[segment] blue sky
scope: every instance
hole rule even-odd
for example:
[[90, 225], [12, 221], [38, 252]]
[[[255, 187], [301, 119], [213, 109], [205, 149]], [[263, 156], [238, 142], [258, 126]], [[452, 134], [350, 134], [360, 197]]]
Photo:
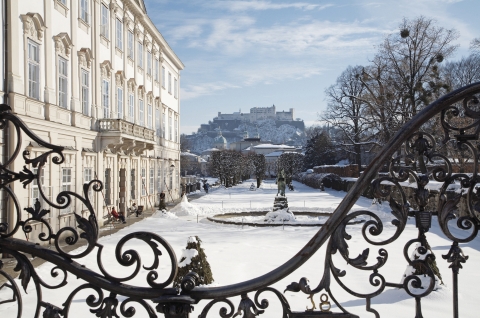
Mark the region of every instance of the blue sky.
[[229, 113], [236, 111], [248, 112], [251, 107], [267, 107], [275, 104], [278, 110], [295, 109], [295, 117], [302, 118], [307, 125], [315, 124], [319, 113], [326, 109], [324, 90], [331, 85], [347, 66], [367, 64], [386, 34], [396, 32], [403, 17], [414, 18], [422, 15], [437, 20], [437, 25], [448, 29], [454, 28], [461, 34], [456, 43], [461, 45], [453, 59], [467, 55], [470, 41], [476, 37], [480, 37], [480, 0], [397, 0], [279, 1], [275, 0], [265, 1], [167, 0], [145, 0], [148, 14], [167, 41], [185, 65], [181, 75], [181, 133], [190, 133], [216, 116], [218, 111]]

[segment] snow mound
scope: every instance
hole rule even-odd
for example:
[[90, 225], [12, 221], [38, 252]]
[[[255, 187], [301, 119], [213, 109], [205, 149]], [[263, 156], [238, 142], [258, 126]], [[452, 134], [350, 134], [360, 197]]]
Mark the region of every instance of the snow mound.
[[272, 212], [268, 212], [265, 216], [265, 217], [264, 221], [268, 223], [273, 223], [292, 222], [296, 222], [296, 218], [295, 218], [294, 214], [287, 209], [283, 209], [281, 210], [274, 211]]
[[153, 215], [152, 216], [153, 218], [157, 218], [174, 219], [178, 219], [178, 217], [174, 214], [166, 210], [159, 210]]
[[194, 205], [189, 202], [188, 201], [187, 196], [184, 195], [182, 201], [178, 204], [172, 209], [169, 211], [175, 214], [177, 216], [185, 216], [202, 214], [200, 209]]

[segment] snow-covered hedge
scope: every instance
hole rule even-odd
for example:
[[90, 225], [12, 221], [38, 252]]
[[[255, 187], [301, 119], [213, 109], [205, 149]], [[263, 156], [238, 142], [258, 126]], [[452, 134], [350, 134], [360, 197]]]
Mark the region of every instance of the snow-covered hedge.
[[342, 177], [357, 177], [359, 176], [358, 165], [324, 165], [320, 166], [317, 166], [313, 167], [314, 172], [318, 174], [327, 174], [329, 173], [338, 175]]
[[338, 175], [331, 173], [310, 173], [302, 172], [295, 175], [293, 179], [296, 181], [300, 182], [313, 188], [320, 189], [322, 182], [325, 187], [336, 188], [336, 183], [341, 183], [342, 179]]

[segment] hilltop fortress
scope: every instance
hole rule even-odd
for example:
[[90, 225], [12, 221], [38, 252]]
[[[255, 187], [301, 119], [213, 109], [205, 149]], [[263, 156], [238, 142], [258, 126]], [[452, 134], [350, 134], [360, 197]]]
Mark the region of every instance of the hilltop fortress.
[[274, 105], [270, 107], [255, 107], [251, 108], [249, 113], [236, 112], [229, 114], [223, 114], [219, 111], [217, 116], [207, 124], [202, 124], [198, 130], [198, 132], [202, 132], [206, 133], [211, 132], [212, 136], [214, 131], [220, 129], [226, 132], [230, 132], [234, 134], [239, 134], [233, 131], [241, 125], [256, 124], [259, 122], [267, 120], [271, 120], [275, 121], [277, 127], [287, 124], [304, 131], [305, 126], [303, 120], [294, 118], [294, 109], [290, 107], [289, 111], [276, 111], [276, 106]]
[[276, 112], [276, 108], [274, 104], [272, 107], [255, 107], [250, 109], [250, 113], [235, 112], [232, 114], [223, 114], [219, 111], [218, 114], [217, 119], [224, 120], [235, 119], [239, 119], [245, 121], [249, 121], [250, 123], [254, 123], [260, 120], [264, 120], [269, 119], [285, 121], [294, 121], [294, 109], [290, 108], [289, 112], [281, 111], [283, 112]]
[[255, 107], [251, 108], [249, 113], [236, 112], [228, 114], [218, 112], [218, 116], [215, 117], [206, 124], [202, 124], [196, 133], [185, 136], [191, 142], [190, 149], [193, 153], [201, 154], [204, 150], [214, 147], [219, 136], [221, 136], [224, 144], [221, 148], [226, 149], [235, 149], [241, 146], [238, 142], [243, 143], [248, 140], [246, 147], [252, 144], [258, 144], [260, 141], [264, 143], [283, 144], [291, 146], [302, 146], [305, 140], [305, 125], [302, 119], [294, 117], [294, 109], [290, 107], [289, 111], [277, 111], [275, 105], [268, 107]]

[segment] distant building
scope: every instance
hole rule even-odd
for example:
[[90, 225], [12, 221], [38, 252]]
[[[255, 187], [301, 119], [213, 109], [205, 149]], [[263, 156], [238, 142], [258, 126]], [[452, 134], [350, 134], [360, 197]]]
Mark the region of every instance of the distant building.
[[269, 119], [285, 121], [294, 121], [294, 109], [290, 108], [288, 112], [283, 111], [278, 113], [274, 104], [272, 107], [255, 107], [251, 108], [249, 113], [235, 112], [231, 114], [223, 114], [220, 112], [218, 112], [217, 120], [234, 120], [247, 121], [251, 123], [255, 123], [259, 120], [264, 120]]
[[255, 136], [250, 138], [247, 131], [244, 132], [244, 137], [242, 140], [230, 143], [228, 148], [232, 150], [241, 151], [241, 153], [244, 149], [258, 145], [262, 143], [258, 131], [258, 127]]
[[214, 147], [220, 150], [227, 149], [227, 140], [223, 136], [221, 130], [219, 130], [218, 133], [217, 137], [214, 140]]

